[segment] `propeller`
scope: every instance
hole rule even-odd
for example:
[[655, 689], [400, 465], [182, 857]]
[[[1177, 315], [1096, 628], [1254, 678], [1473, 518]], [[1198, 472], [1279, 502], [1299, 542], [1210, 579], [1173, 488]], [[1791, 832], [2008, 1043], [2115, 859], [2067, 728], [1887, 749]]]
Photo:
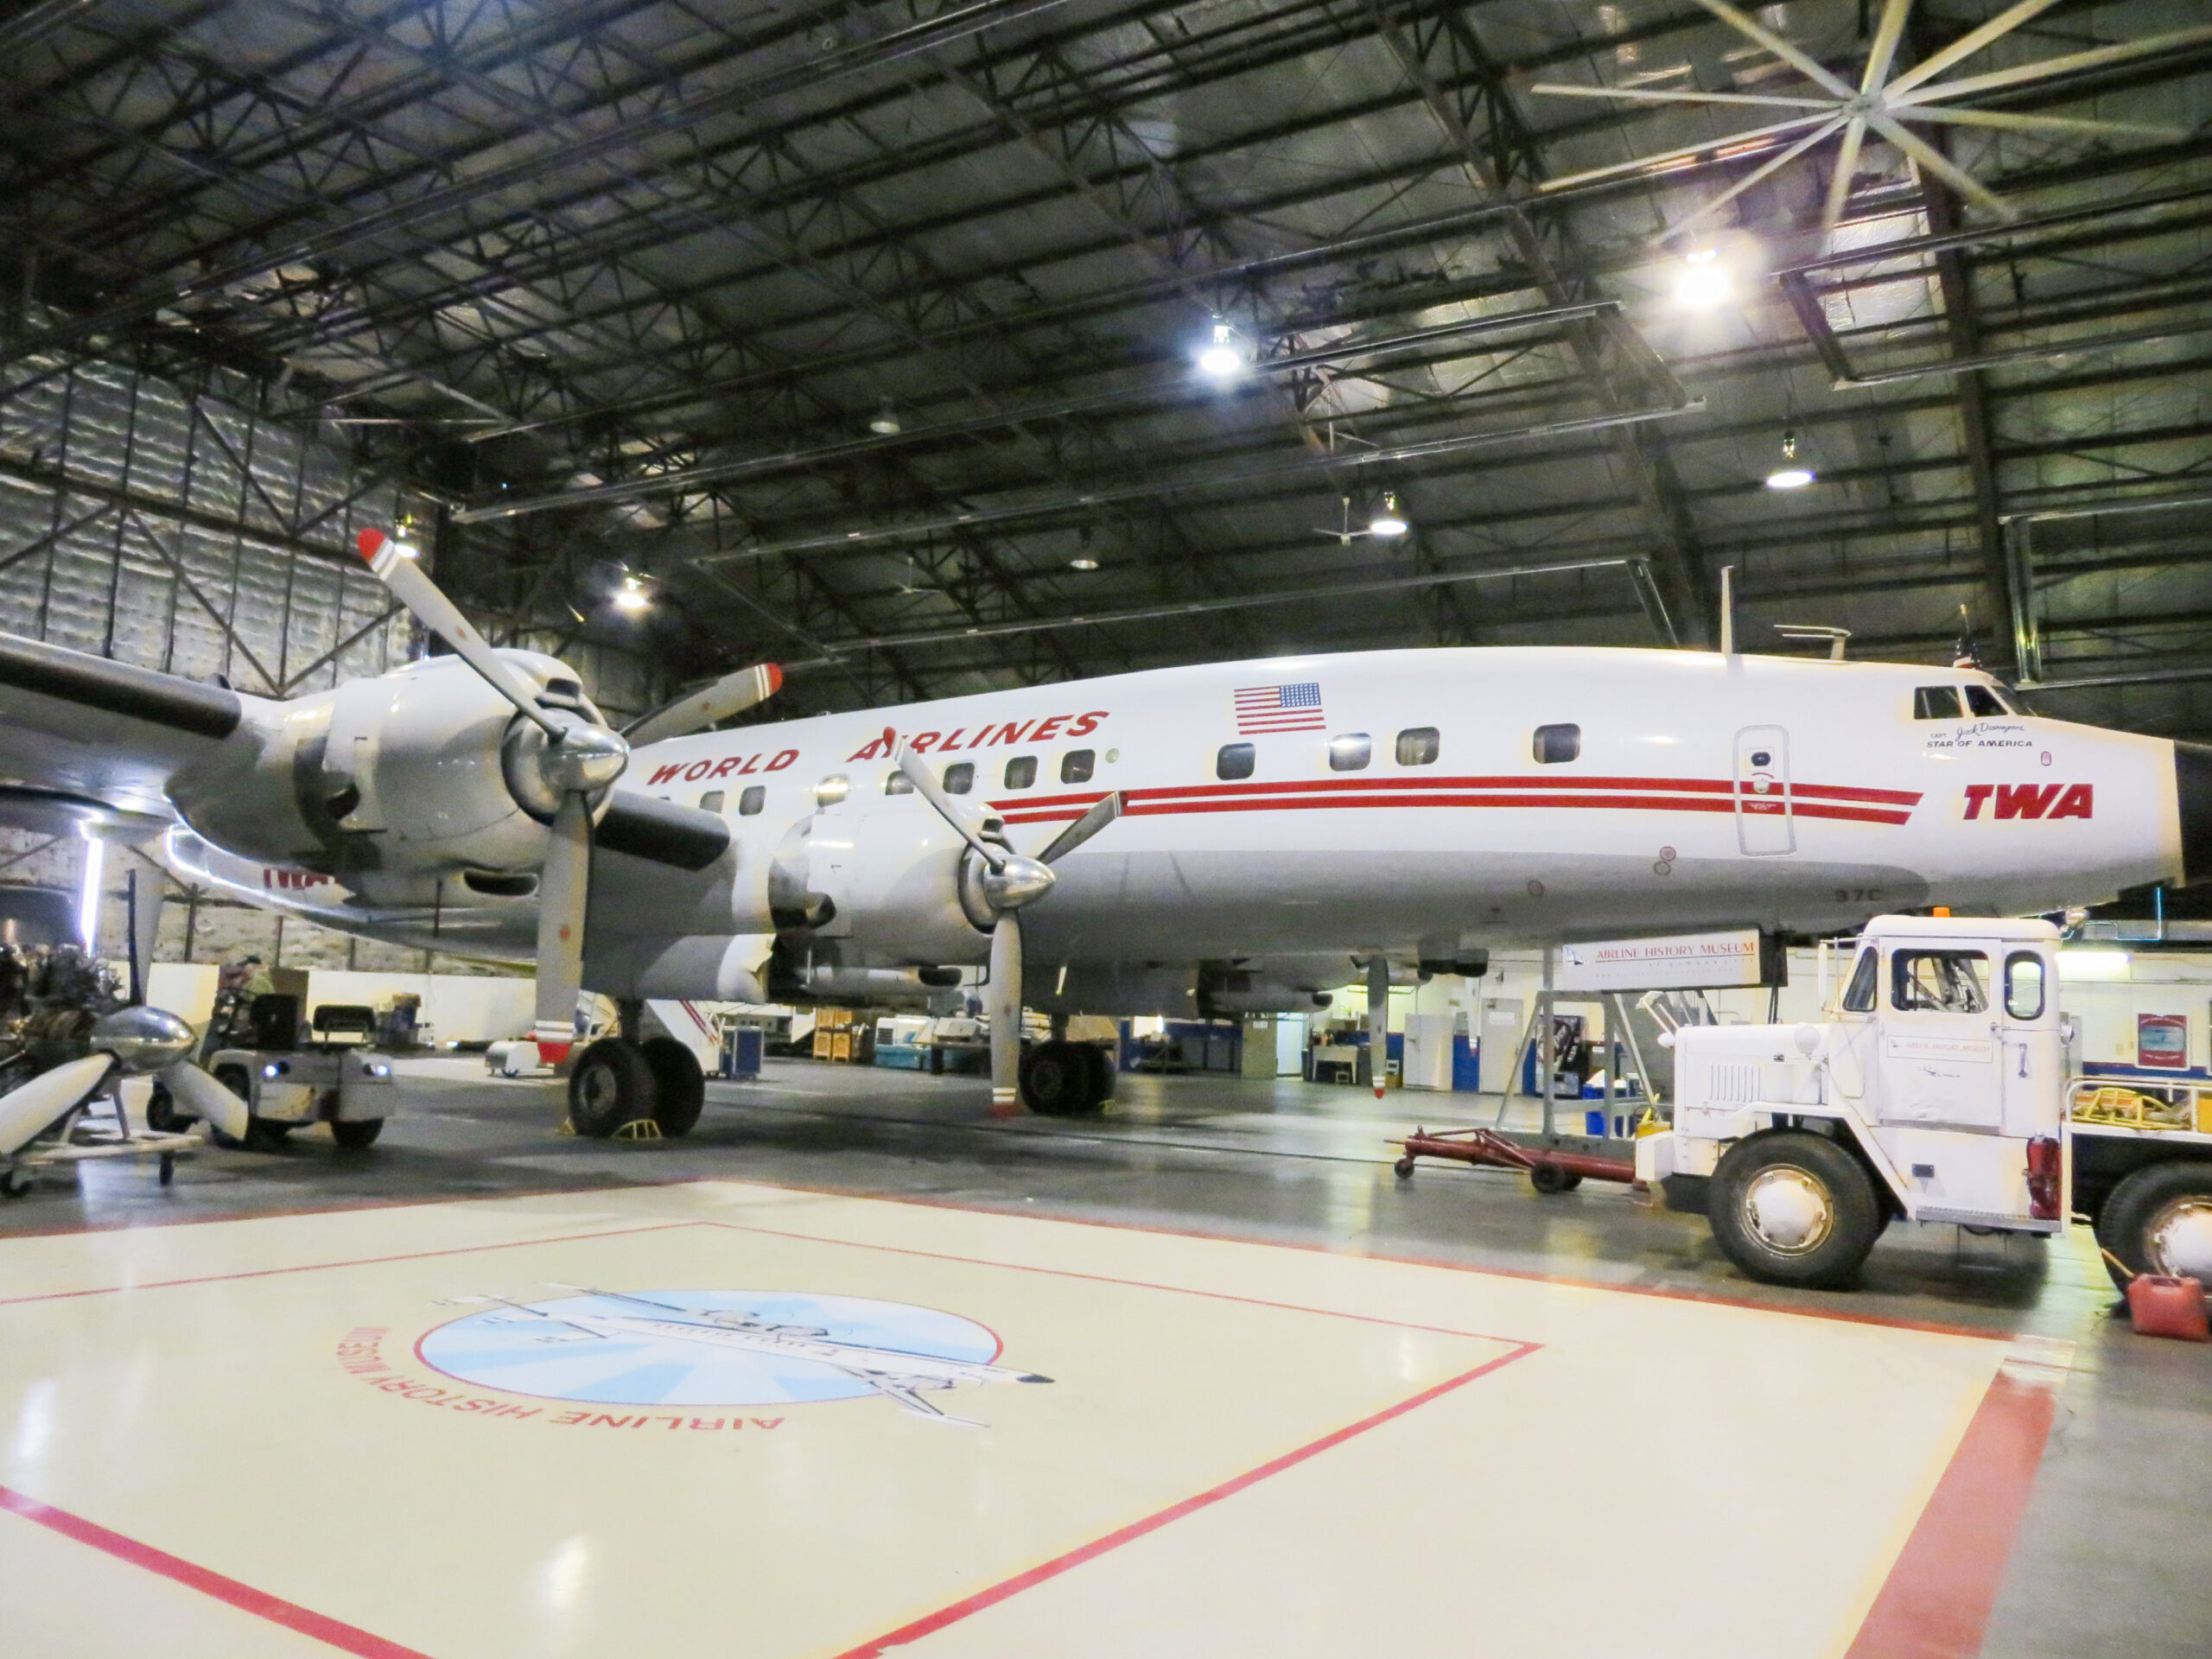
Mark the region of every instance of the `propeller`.
[[142, 873], [133, 869], [127, 875], [129, 999], [126, 1007], [101, 1019], [90, 1034], [95, 1058], [107, 1058], [128, 1073], [149, 1073], [169, 1094], [173, 1118], [198, 1117], [235, 1141], [245, 1141], [251, 1126], [248, 1104], [188, 1058], [193, 1041], [190, 1028], [173, 1014], [144, 1005], [162, 897], [159, 877], [143, 882]]
[[761, 702], [781, 688], [783, 676], [779, 665], [766, 662], [727, 675], [702, 690], [684, 694], [623, 728], [622, 735], [634, 747], [702, 730]]
[[1051, 867], [1122, 816], [1125, 805], [1120, 791], [1109, 793], [1058, 835], [1038, 858], [1029, 858], [988, 837], [994, 820], [976, 804], [959, 802], [944, 791], [921, 755], [902, 746], [897, 759], [898, 768], [927, 802], [967, 843], [985, 869], [979, 883], [983, 906], [991, 914], [988, 1013], [991, 1033], [992, 1100], [995, 1109], [1010, 1108], [1018, 1102], [1022, 1007], [1022, 948], [1019, 910], [1051, 893], [1058, 879]]

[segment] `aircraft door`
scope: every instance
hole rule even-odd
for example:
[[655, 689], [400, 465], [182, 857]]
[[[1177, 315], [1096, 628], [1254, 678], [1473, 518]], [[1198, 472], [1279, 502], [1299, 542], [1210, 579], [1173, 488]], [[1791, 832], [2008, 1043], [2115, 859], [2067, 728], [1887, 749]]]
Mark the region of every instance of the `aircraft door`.
[[2056, 1135], [2063, 1109], [2066, 1058], [2061, 1037], [2055, 963], [2048, 951], [2017, 943], [2005, 948], [1997, 1004], [2000, 1020], [2000, 1064], [2004, 1132], [2010, 1135], [2028, 1136]]
[[1779, 726], [1763, 725], [1744, 728], [1735, 737], [1733, 771], [1735, 810], [1740, 851], [1748, 856], [1770, 856], [1795, 853], [1795, 832], [1787, 731]]
[[1882, 1010], [1880, 1118], [1884, 1122], [1996, 1130], [2003, 1121], [2003, 1087], [1999, 1071], [2001, 1027], [1994, 1004], [2002, 951], [1996, 941], [1949, 940], [1899, 943], [1889, 950]]

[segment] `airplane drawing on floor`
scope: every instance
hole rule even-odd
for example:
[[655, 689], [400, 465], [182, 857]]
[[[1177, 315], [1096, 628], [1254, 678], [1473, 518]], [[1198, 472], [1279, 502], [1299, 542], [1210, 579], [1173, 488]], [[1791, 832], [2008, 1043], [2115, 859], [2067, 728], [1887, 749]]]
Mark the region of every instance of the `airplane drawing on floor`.
[[[773, 666], [747, 668], [618, 733], [556, 658], [490, 646], [397, 543], [363, 534], [372, 570], [454, 653], [281, 702], [0, 635], [0, 781], [10, 810], [155, 839], [180, 876], [321, 924], [402, 944], [537, 964], [537, 1037], [549, 1056], [566, 1053], [579, 988], [639, 999], [927, 1005], [987, 966], [994, 1097], [1063, 1114], [1098, 1109], [1111, 1084], [1096, 1050], [1058, 1039], [1021, 1050], [1020, 1013], [1214, 1015], [1315, 1008], [1358, 969], [1376, 1018], [1387, 987], [1428, 972], [1478, 972], [1492, 948], [1729, 927], [1815, 937], [1929, 903], [1996, 915], [2041, 912], [2212, 869], [2212, 749], [2039, 716], [1980, 670], [1686, 651], [1583, 648], [1416, 648], [1185, 666], [715, 731], [779, 686]], [[702, 1101], [696, 1063], [671, 1039], [639, 1043], [626, 1027], [572, 1057], [569, 1111], [579, 1131], [603, 1135], [650, 1116], [668, 1135], [690, 1128]]]
[[[973, 1359], [837, 1338], [828, 1325], [788, 1323], [764, 1318], [749, 1307], [691, 1307], [648, 1296], [553, 1283], [548, 1287], [573, 1293], [583, 1304], [565, 1300], [544, 1307], [487, 1294], [443, 1299], [442, 1306], [496, 1305], [512, 1313], [471, 1322], [483, 1327], [537, 1326], [546, 1332], [528, 1340], [544, 1344], [616, 1344], [652, 1353], [673, 1344], [758, 1362], [775, 1370], [827, 1371], [926, 1420], [961, 1427], [985, 1426], [947, 1413], [923, 1395], [973, 1383], [1050, 1383], [1051, 1377]], [[654, 1365], [648, 1361], [626, 1374], [650, 1371], [658, 1385], [682, 1375], [682, 1366]], [[458, 1373], [497, 1386], [511, 1386], [516, 1379], [480, 1371]], [[426, 1342], [423, 1357], [441, 1369], [459, 1365]], [[760, 1399], [704, 1399], [684, 1403], [721, 1405], [763, 1403]], [[614, 1303], [646, 1312], [594, 1312], [591, 1301]], [[981, 1326], [938, 1314], [936, 1319], [986, 1337]], [[876, 1306], [824, 1299], [831, 1309]], [[616, 1403], [664, 1403], [659, 1397]], [[560, 1398], [601, 1397], [563, 1391]], [[899, 1310], [927, 1316], [928, 1310]]]

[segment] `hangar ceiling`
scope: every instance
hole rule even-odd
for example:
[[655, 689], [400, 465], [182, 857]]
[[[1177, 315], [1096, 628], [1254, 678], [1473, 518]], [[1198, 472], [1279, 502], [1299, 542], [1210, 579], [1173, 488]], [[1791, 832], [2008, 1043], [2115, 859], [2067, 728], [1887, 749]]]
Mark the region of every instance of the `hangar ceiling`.
[[[862, 5], [656, 0], [43, 0], [0, 24], [0, 201], [15, 268], [0, 346], [0, 468], [42, 478], [8, 429], [8, 404], [86, 359], [252, 378], [263, 417], [311, 432], [418, 499], [443, 579], [517, 637], [635, 646], [672, 679], [774, 656], [794, 666], [786, 708], [835, 707], [1235, 655], [1459, 643], [1710, 644], [1721, 569], [1732, 566], [1741, 645], [1821, 652], [1775, 624], [1849, 628], [1852, 652], [1948, 661], [1961, 637], [2056, 712], [2177, 735], [2210, 735], [2212, 429], [2212, 29], [2192, 0], [1801, 0], [1738, 13], [1719, 1], [1392, 0], [1015, 0]], [[605, 603], [626, 572], [661, 601], [640, 622]], [[1243, 359], [1224, 378], [1194, 366], [1210, 342]], [[1813, 484], [1777, 491], [1786, 439]], [[1920, 111], [1867, 97], [1920, 78]], [[1411, 530], [1363, 535], [1389, 499]], [[1719, 276], [1729, 291], [1700, 306], [1681, 288]]]

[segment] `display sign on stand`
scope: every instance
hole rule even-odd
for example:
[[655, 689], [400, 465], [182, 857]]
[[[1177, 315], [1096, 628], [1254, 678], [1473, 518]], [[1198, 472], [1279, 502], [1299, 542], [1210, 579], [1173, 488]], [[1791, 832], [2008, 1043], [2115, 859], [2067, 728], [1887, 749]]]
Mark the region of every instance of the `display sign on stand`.
[[1710, 933], [1567, 944], [1559, 949], [1555, 989], [1573, 993], [1771, 987], [1786, 983], [1786, 962], [1779, 941], [1753, 928]]

